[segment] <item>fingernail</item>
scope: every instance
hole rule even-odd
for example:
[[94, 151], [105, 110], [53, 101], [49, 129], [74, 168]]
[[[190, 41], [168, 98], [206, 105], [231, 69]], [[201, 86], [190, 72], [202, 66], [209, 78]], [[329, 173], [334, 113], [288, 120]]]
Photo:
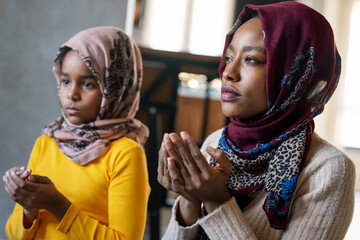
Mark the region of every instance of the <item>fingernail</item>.
[[171, 141], [176, 141], [176, 136], [175, 138], [174, 134], [170, 134], [169, 136], [170, 136]]
[[183, 139], [187, 138], [186, 137], [186, 136], [185, 132], [181, 131], [180, 134]]
[[10, 173], [12, 174], [10, 175], [15, 176], [15, 173], [13, 172]]
[[24, 170], [26, 168], [23, 166], [19, 168], [22, 170]]

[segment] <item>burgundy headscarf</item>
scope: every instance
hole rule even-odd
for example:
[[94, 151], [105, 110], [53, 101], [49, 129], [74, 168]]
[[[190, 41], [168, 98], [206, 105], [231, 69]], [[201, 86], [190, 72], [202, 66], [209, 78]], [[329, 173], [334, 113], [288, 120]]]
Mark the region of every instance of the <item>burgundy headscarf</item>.
[[53, 68], [53, 71], [58, 83], [58, 89], [61, 79], [61, 61], [69, 48], [77, 52], [93, 74], [99, 85], [103, 95], [99, 112], [96, 120], [89, 123], [78, 125], [71, 124], [64, 113], [54, 122], [46, 126], [43, 130], [43, 134], [50, 136], [55, 140], [61, 152], [65, 154], [69, 160], [73, 161], [83, 166], [96, 159], [107, 151], [112, 141], [125, 136], [130, 138], [141, 144], [145, 143], [149, 133], [147, 127], [138, 120], [134, 118], [139, 106], [140, 90], [142, 83], [142, 61], [140, 52], [135, 42], [124, 33], [121, 29], [113, 27], [104, 26], [87, 29], [78, 33], [61, 46]]
[[[221, 77], [225, 67], [225, 61], [226, 51], [237, 29], [257, 12], [264, 34], [264, 41], [267, 54], [267, 67], [266, 86], [268, 105], [268, 111], [252, 123], [231, 117], [229, 125], [224, 129], [218, 148], [224, 150], [233, 165], [233, 170], [226, 183], [233, 196], [243, 196], [251, 194], [254, 190], [264, 187], [268, 194], [263, 207], [267, 215], [271, 226], [278, 229], [286, 228], [292, 198], [296, 188], [297, 179], [301, 169], [301, 164], [304, 160], [309, 149], [314, 128], [313, 118], [322, 112], [325, 105], [333, 93], [338, 83], [341, 67], [341, 60], [336, 48], [331, 26], [322, 15], [306, 5], [292, 1], [259, 6], [253, 5], [246, 5], [232, 29], [227, 35], [222, 58], [219, 68], [219, 73]], [[212, 158], [210, 164], [216, 164]], [[242, 200], [237, 199], [240, 206]]]

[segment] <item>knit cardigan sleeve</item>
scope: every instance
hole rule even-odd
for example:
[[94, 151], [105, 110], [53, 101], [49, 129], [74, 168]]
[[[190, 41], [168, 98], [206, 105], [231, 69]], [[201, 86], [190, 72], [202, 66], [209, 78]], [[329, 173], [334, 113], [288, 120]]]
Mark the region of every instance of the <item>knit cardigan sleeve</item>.
[[315, 133], [309, 154], [299, 178], [290, 213], [288, 227], [284, 230], [277, 230], [270, 227], [266, 216], [262, 207], [266, 196], [266, 192], [259, 192], [258, 196], [243, 210], [239, 208], [234, 197], [210, 214], [199, 219], [193, 226], [187, 227], [180, 226], [176, 220], [176, 213], [178, 206], [174, 205], [173, 214], [168, 229], [163, 239], [196, 239], [196, 234], [195, 229], [200, 225], [211, 239], [304, 239], [327, 239], [332, 240], [339, 239], [343, 239], [350, 224], [352, 217], [354, 207], [355, 177], [355, 169], [353, 163], [345, 155], [335, 148], [321, 139]]

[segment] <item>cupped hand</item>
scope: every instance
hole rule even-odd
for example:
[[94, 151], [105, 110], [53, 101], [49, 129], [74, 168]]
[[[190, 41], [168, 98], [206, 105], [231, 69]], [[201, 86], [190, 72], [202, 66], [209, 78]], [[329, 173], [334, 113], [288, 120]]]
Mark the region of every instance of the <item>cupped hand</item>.
[[[20, 167], [14, 167], [8, 170], [3, 177], [3, 180], [5, 184], [5, 189], [11, 198], [15, 201], [20, 196], [16, 196], [15, 193], [14, 188], [16, 189], [17, 188], [16, 183], [12, 180], [11, 176], [13, 175], [17, 176], [23, 180], [19, 182], [26, 182], [32, 171], [31, 169], [27, 169], [23, 166]], [[36, 217], [38, 213], [38, 209], [24, 206], [22, 206], [24, 210], [24, 218], [23, 223], [25, 228], [29, 228], [32, 224], [32, 222]]]
[[[200, 201], [196, 198], [190, 195], [185, 188], [184, 184], [184, 180], [180, 172], [186, 170], [182, 164], [177, 164], [171, 159], [165, 146], [166, 143], [171, 143], [169, 136], [169, 134], [165, 133], [159, 153], [158, 166], [158, 182], [166, 189], [177, 193], [182, 196], [190, 202], [195, 203], [200, 205]], [[169, 169], [169, 164], [171, 167], [171, 164], [175, 164], [174, 165], [171, 172]]]
[[[33, 215], [36, 208], [36, 214], [39, 209], [45, 209], [51, 212], [56, 218], [61, 220], [63, 216], [66, 212], [70, 204], [66, 197], [59, 192], [49, 178], [45, 176], [33, 175], [27, 176], [26, 180], [16, 174], [16, 171], [9, 171], [4, 175], [5, 188], [10, 197], [16, 202], [22, 206], [26, 210], [29, 210]], [[24, 211], [25, 216], [26, 212]]]
[[231, 198], [226, 186], [225, 183], [232, 169], [231, 163], [223, 151], [211, 147], [207, 147], [206, 151], [216, 160], [217, 164], [214, 168], [211, 167], [197, 146], [193, 138], [187, 132], [181, 132], [181, 137], [173, 133], [170, 134], [168, 139], [165, 139], [164, 145], [167, 151], [168, 157], [168, 162], [169, 176], [172, 181], [178, 183], [187, 194], [203, 203], [208, 212], [211, 212]]

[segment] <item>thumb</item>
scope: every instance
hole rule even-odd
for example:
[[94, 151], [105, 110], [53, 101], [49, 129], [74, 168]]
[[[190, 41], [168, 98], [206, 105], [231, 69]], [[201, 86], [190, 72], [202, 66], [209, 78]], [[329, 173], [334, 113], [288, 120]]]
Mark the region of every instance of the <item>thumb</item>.
[[30, 175], [28, 178], [29, 181], [36, 183], [42, 183], [46, 184], [47, 183], [51, 183], [51, 181], [48, 177], [44, 176], [36, 175]]
[[209, 146], [206, 149], [210, 156], [214, 158], [218, 164], [214, 167], [217, 169], [219, 169], [222, 171], [227, 175], [229, 175], [232, 169], [232, 165], [230, 161], [226, 155], [222, 150], [216, 149]]

